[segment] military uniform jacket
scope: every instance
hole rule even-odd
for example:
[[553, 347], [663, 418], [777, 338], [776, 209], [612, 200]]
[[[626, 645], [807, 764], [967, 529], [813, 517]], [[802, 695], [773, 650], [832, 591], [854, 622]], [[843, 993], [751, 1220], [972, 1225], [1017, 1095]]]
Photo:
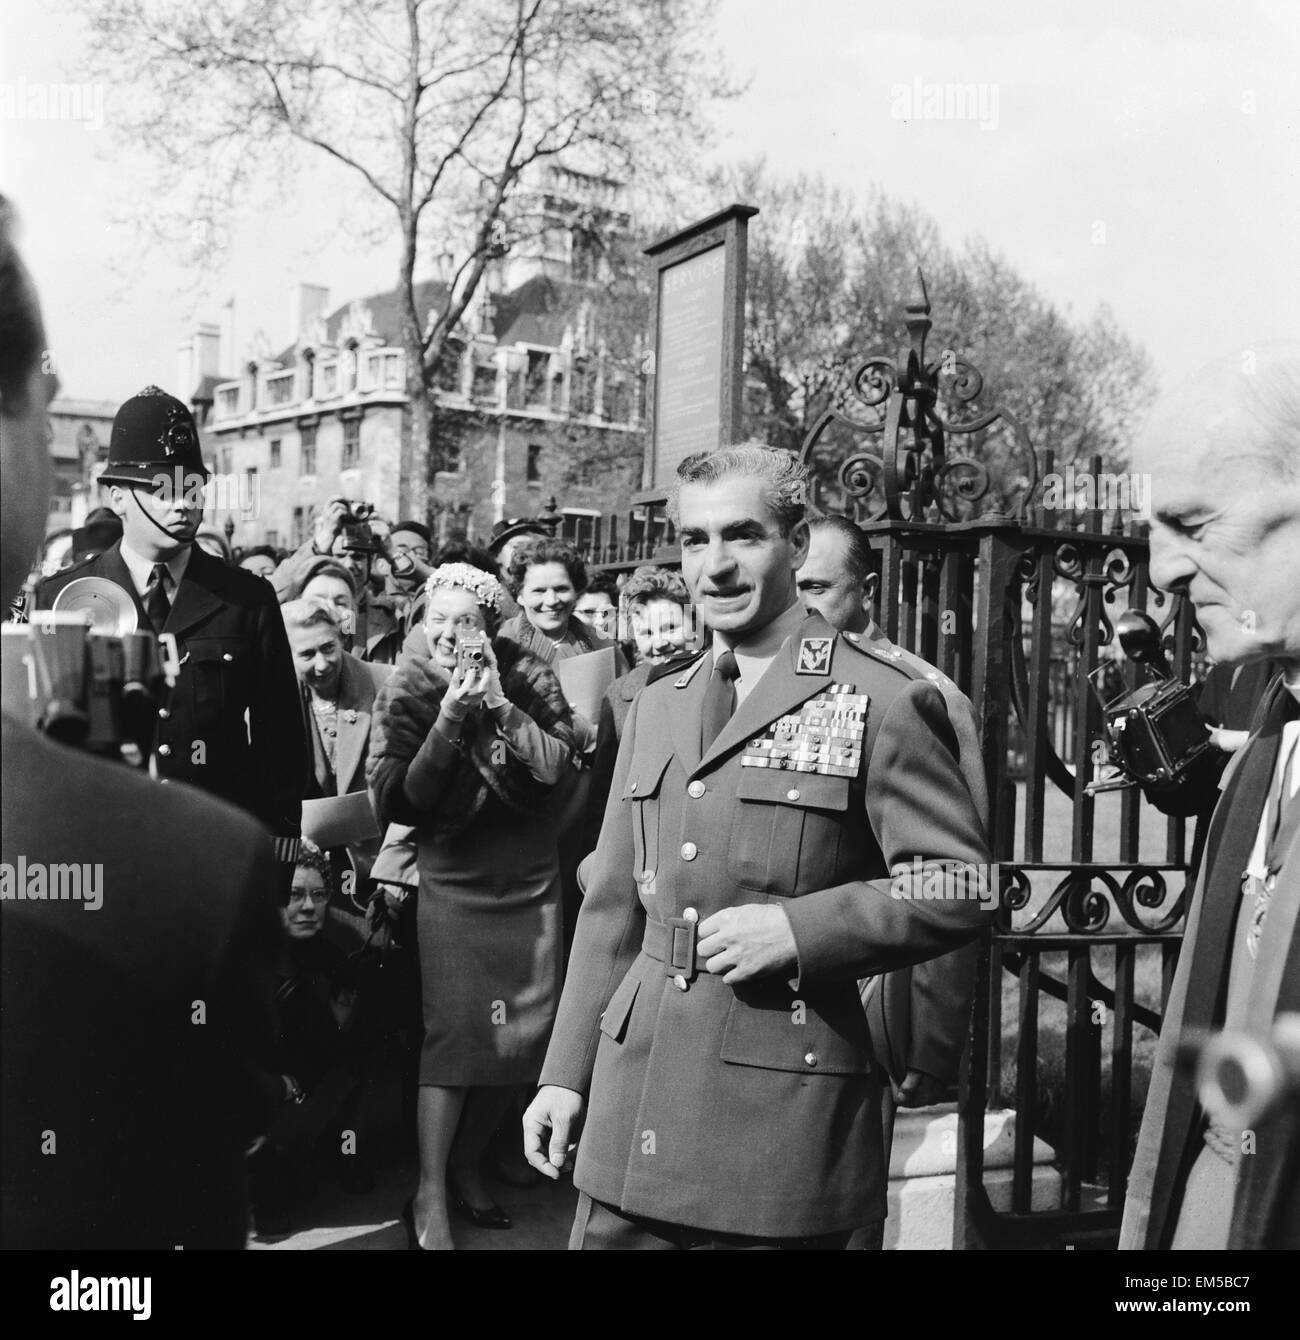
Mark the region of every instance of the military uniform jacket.
[[[777, 1237], [832, 1233], [883, 1218], [886, 1169], [881, 1150], [879, 1090], [857, 979], [941, 954], [975, 935], [985, 920], [975, 900], [948, 898], [935, 861], [988, 864], [980, 822], [956, 762], [957, 747], [939, 689], [905, 665], [872, 652], [856, 636], [839, 637], [815, 614], [787, 641], [703, 758], [699, 727], [712, 656], [649, 684], [636, 698], [627, 720], [542, 1081], [589, 1095], [574, 1179], [581, 1191], [630, 1213], [714, 1231]], [[731, 986], [688, 963], [693, 924], [726, 907], [779, 902], [790, 920], [799, 958], [793, 977], [771, 976]], [[910, 873], [918, 856], [931, 877], [925, 898]], [[895, 863], [910, 874], [890, 879]]]
[[[252, 813], [275, 837], [297, 837], [310, 764], [301, 700], [284, 625], [271, 585], [254, 574], [229, 566], [194, 545], [163, 631], [175, 634], [181, 664], [177, 683], [159, 714], [156, 748], [157, 769], [161, 779], [187, 781]], [[48, 578], [36, 588], [36, 608], [49, 608], [62, 588], [79, 577], [95, 576], [113, 581], [134, 597], [141, 629], [151, 629], [118, 544], [102, 554]]]

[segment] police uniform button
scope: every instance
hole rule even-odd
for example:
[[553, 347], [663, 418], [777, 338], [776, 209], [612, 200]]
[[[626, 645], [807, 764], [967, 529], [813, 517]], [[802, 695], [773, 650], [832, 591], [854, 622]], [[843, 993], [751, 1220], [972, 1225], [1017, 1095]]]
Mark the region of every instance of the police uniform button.
[[860, 639], [859, 634], [852, 632], [847, 632], [845, 635], [850, 642], [857, 643]]
[[161, 744], [157, 751], [160, 756], [167, 757], [171, 755], [171, 749], [169, 745], [165, 744]]
[[684, 975], [679, 974], [673, 977], [673, 985], [680, 991], [687, 991], [688, 983]]
[[787, 800], [796, 801], [799, 799], [800, 793], [798, 789], [790, 789], [787, 793]]
[[171, 714], [169, 708], [163, 707], [158, 709], [158, 715], [160, 719], [165, 720], [169, 719]]
[[227, 652], [222, 654], [222, 660], [226, 662], [232, 662], [234, 658], [232, 653]]
[[815, 1051], [809, 1050], [805, 1055], [803, 1059], [808, 1066], [815, 1066], [817, 1063], [817, 1057]]
[[697, 780], [691, 782], [687, 788], [688, 795], [692, 798], [700, 798], [706, 793], [706, 785], [701, 781]]
[[698, 911], [692, 907], [687, 907], [683, 913], [683, 919], [692, 923], [698, 922], [699, 918]]
[[638, 783], [635, 779], [630, 783], [629, 790], [630, 792], [635, 793], [638, 787]]
[[685, 842], [681, 848], [681, 855], [684, 860], [691, 861], [695, 859], [698, 853], [698, 847], [692, 842]]
[[1275, 892], [1277, 884], [1276, 874], [1270, 872], [1263, 881], [1263, 888], [1265, 892], [1271, 895]]

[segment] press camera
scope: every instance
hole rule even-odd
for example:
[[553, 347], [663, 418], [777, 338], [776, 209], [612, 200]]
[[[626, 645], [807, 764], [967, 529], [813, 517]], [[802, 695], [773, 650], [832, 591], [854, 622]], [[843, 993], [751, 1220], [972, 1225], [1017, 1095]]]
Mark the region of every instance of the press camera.
[[158, 711], [174, 683], [179, 666], [175, 637], [135, 631], [97, 631], [88, 616], [75, 612], [35, 611], [27, 624], [6, 623], [0, 630], [0, 698], [6, 713], [64, 743], [141, 767], [146, 765], [153, 749]]
[[1190, 687], [1175, 677], [1162, 650], [1160, 628], [1148, 614], [1130, 609], [1118, 618], [1115, 633], [1128, 661], [1135, 669], [1135, 684], [1130, 688], [1118, 663], [1108, 660], [1088, 676], [1093, 691], [1101, 705], [1109, 759], [1118, 772], [1085, 788], [1089, 794], [1137, 785], [1165, 785], [1178, 782], [1197, 759], [1212, 746], [1208, 726], [1200, 712]]

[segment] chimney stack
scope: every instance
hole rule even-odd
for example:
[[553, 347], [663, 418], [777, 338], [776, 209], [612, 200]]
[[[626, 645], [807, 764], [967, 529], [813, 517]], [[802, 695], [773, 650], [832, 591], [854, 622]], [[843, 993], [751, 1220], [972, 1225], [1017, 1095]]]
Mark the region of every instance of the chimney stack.
[[204, 377], [219, 375], [220, 329], [215, 323], [199, 323], [191, 336], [181, 341], [178, 346], [177, 383], [175, 390], [177, 397], [189, 403]]
[[298, 283], [289, 288], [289, 326], [288, 343], [293, 344], [316, 319], [325, 315], [329, 300], [329, 290], [326, 286]]

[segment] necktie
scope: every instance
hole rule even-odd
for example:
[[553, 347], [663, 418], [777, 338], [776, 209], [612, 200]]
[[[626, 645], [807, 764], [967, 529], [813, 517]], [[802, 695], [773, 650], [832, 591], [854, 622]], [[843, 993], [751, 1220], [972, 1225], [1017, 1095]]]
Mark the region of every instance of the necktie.
[[702, 752], [707, 752], [734, 712], [737, 698], [735, 684], [739, 671], [735, 656], [730, 650], [725, 650], [717, 657], [703, 703], [701, 735]]
[[168, 573], [167, 565], [157, 562], [151, 570], [150, 581], [144, 596], [144, 607], [156, 634], [161, 634], [171, 608], [171, 603], [168, 598], [165, 583]]

